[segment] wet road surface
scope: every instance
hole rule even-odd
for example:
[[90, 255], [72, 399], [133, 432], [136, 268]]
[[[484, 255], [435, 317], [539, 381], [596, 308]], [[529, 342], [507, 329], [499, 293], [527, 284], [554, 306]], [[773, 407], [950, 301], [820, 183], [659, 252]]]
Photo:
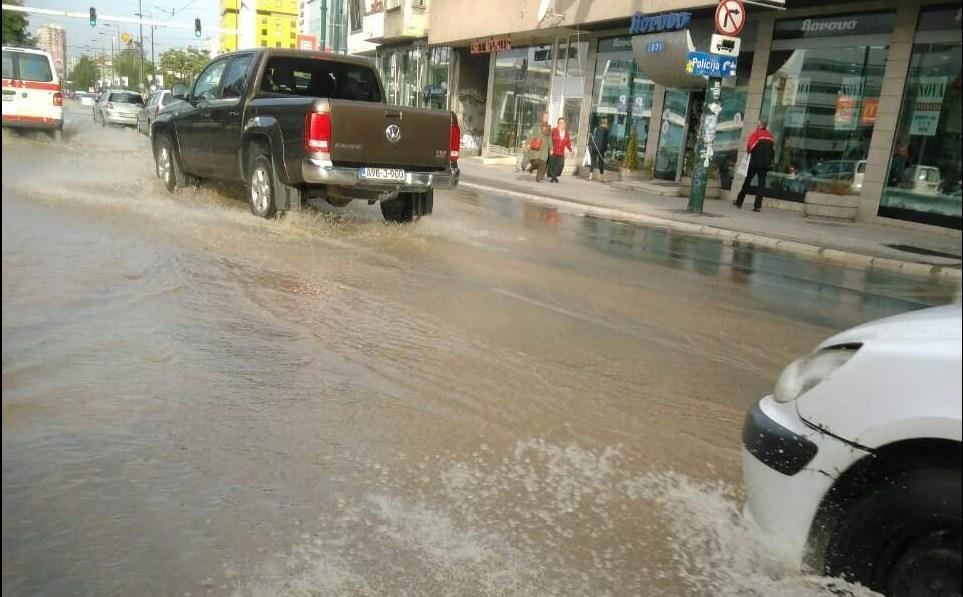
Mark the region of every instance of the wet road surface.
[[355, 204], [262, 221], [251, 216], [239, 193], [208, 186], [167, 194], [155, 178], [147, 140], [133, 131], [95, 128], [74, 109], [65, 146], [38, 136], [3, 133], [3, 592], [14, 595], [826, 595], [831, 582], [790, 572], [741, 520], [739, 456], [741, 421], [747, 406], [768, 391], [783, 365], [835, 331], [869, 319], [952, 300], [957, 289], [936, 282], [816, 265], [791, 256], [612, 221], [575, 216], [508, 197], [459, 191], [436, 196], [434, 216], [410, 226], [385, 225], [377, 208]]

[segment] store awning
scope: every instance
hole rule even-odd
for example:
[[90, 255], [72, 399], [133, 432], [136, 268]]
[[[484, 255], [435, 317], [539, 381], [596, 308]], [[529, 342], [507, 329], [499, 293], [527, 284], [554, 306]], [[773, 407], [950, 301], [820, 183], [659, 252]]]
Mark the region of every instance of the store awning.
[[687, 30], [639, 35], [632, 36], [633, 49], [638, 69], [654, 82], [667, 88], [688, 89], [704, 89], [708, 82], [705, 77], [693, 76], [685, 71], [689, 52], [695, 50], [688, 28]]

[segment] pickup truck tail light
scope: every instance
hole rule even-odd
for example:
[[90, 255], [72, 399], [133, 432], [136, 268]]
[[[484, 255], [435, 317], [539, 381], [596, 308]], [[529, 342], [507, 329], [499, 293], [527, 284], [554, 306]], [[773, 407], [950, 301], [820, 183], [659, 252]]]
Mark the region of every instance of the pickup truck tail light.
[[54, 106], [63, 106], [63, 96], [62, 92], [55, 92], [53, 95], [53, 102]]
[[308, 152], [315, 153], [330, 153], [331, 129], [331, 116], [330, 112], [312, 112], [307, 115], [305, 125], [305, 147]]
[[460, 128], [457, 122], [452, 122], [450, 132], [449, 157], [450, 162], [457, 162], [460, 152], [460, 136], [461, 138]]

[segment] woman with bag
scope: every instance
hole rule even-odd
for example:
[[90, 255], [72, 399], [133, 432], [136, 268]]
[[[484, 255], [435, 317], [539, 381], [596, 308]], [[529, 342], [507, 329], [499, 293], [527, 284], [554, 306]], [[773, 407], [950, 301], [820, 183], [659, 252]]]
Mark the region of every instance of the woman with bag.
[[527, 144], [527, 156], [529, 162], [527, 172], [536, 172], [536, 182], [543, 182], [546, 172], [549, 153], [549, 145], [551, 141], [551, 128], [547, 122], [547, 112], [544, 116], [543, 121], [535, 125], [529, 134]]
[[548, 164], [548, 173], [550, 181], [557, 183], [564, 167], [564, 159], [566, 151], [571, 154], [573, 151], [570, 137], [566, 129], [566, 123], [564, 118], [559, 118], [557, 122], [557, 127], [551, 130], [551, 135], [552, 149]]

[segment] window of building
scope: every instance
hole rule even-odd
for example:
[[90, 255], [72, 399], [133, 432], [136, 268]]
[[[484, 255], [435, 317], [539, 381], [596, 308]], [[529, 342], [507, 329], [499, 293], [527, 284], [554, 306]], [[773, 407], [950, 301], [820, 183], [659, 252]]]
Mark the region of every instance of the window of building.
[[279, 41], [275, 42], [275, 48], [280, 48], [282, 47], [282, 43]]
[[767, 121], [776, 141], [774, 165], [767, 180], [767, 196], [802, 202], [808, 190], [860, 194], [863, 176], [858, 170], [867, 158], [887, 55], [888, 33], [892, 27], [893, 13], [866, 13], [776, 21], [760, 118]]
[[295, 31], [291, 31], [289, 34], [289, 38], [292, 39], [296, 39], [296, 35], [297, 35]]
[[637, 68], [632, 47], [631, 38], [626, 36], [599, 40], [592, 99], [592, 107], [589, 131], [590, 135], [601, 123], [602, 118], [608, 119], [609, 139], [605, 157], [607, 162], [620, 163], [624, 162], [630, 139], [634, 134], [636, 141], [636, 149], [639, 166], [643, 163], [654, 92], [654, 83], [646, 78]]
[[349, 23], [351, 32], [360, 32], [363, 27], [362, 0], [349, 0]]
[[262, 36], [266, 36], [268, 34], [268, 30], [266, 29], [261, 29], [261, 34]]
[[267, 47], [267, 42], [266, 40], [262, 40], [261, 43], [261, 47]]
[[961, 133], [963, 114], [963, 71], [963, 46], [960, 39], [960, 7], [951, 5], [922, 9], [909, 66], [893, 148], [878, 215], [961, 229], [961, 171], [963, 167], [963, 139]]
[[495, 71], [493, 84], [492, 121], [489, 137], [489, 145], [502, 151], [514, 152], [521, 147], [543, 113], [548, 110], [550, 83], [552, 72], [552, 46], [534, 46], [498, 52], [495, 57]]

